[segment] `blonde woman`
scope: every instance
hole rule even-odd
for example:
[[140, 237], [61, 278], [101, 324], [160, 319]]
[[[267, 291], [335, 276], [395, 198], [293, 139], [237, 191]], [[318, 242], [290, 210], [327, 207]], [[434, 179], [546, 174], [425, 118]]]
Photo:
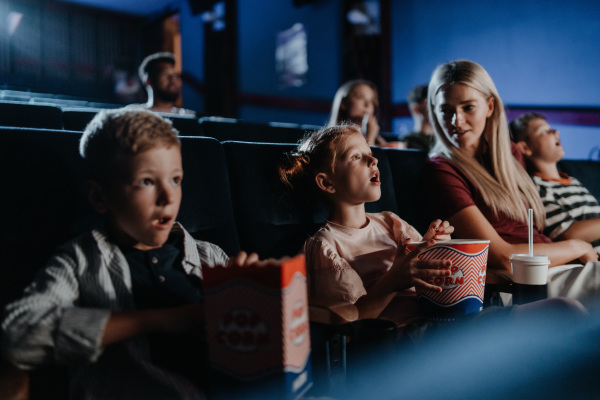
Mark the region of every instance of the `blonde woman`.
[[[424, 190], [428, 211], [449, 221], [455, 228], [454, 236], [458, 238], [478, 238], [491, 240], [488, 265], [488, 283], [500, 283], [512, 279], [510, 260], [511, 254], [527, 254], [528, 247], [527, 208], [534, 209], [534, 253], [547, 255], [551, 261], [549, 273], [548, 296], [582, 297], [600, 289], [600, 267], [589, 261], [598, 261], [598, 255], [589, 243], [576, 239], [553, 242], [540, 232], [545, 222], [544, 209], [535, 186], [523, 167], [522, 157], [510, 139], [504, 108], [492, 79], [482, 66], [471, 61], [459, 60], [438, 66], [433, 74], [428, 87], [428, 103], [430, 119], [438, 139], [430, 160], [424, 170]], [[562, 265], [577, 259], [585, 265]]]

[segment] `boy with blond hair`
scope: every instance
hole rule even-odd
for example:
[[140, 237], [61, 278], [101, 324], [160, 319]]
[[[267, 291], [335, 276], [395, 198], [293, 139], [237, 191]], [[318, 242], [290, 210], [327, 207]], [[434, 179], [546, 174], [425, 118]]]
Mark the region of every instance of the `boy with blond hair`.
[[183, 176], [180, 143], [177, 133], [169, 122], [149, 111], [120, 109], [100, 112], [87, 127], [80, 140], [80, 152], [84, 162], [88, 198], [95, 210], [106, 215], [106, 225], [78, 237], [60, 247], [24, 292], [23, 297], [7, 306], [2, 324], [4, 339], [2, 346], [3, 356], [17, 367], [27, 370], [51, 363], [70, 366], [70, 397], [92, 399], [195, 399], [204, 397], [202, 389], [205, 384], [206, 350], [203, 338], [202, 269], [217, 265], [248, 265], [258, 261], [258, 255], [241, 252], [231, 261], [223, 250], [211, 243], [195, 240], [176, 220], [182, 195], [181, 183]]

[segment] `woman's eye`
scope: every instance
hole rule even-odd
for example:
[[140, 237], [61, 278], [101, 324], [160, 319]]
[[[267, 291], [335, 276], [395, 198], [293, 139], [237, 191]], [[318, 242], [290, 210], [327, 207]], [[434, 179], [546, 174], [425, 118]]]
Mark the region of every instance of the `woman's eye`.
[[145, 178], [141, 180], [141, 184], [144, 186], [148, 186], [153, 184], [153, 183], [152, 179], [148, 178]]
[[475, 107], [472, 105], [468, 105], [464, 107], [465, 112], [466, 111], [470, 111], [474, 109]]
[[182, 179], [180, 178], [182, 177], [174, 177], [172, 180], [174, 184], [178, 185], [180, 184]]

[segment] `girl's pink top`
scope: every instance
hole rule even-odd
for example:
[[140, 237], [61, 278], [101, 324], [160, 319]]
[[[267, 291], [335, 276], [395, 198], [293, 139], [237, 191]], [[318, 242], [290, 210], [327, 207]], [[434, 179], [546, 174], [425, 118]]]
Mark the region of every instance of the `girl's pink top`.
[[[392, 265], [397, 254], [398, 244], [403, 243], [409, 238], [413, 241], [422, 241], [422, 236], [413, 227], [391, 212], [367, 213], [368, 224], [364, 227], [359, 229], [345, 227], [328, 221], [315, 235], [306, 241], [305, 247], [308, 281], [308, 293], [311, 304], [326, 306], [353, 304], [361, 297], [367, 294], [369, 289]], [[414, 288], [400, 292], [380, 317], [394, 321], [400, 326], [405, 325], [421, 317], [417, 306]]]

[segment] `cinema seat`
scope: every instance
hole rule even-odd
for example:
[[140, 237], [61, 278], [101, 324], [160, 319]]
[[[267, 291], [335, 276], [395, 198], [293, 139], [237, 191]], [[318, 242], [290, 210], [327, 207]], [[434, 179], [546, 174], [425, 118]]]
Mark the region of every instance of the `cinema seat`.
[[306, 126], [294, 124], [286, 124], [273, 122], [268, 124], [253, 123], [241, 121], [235, 119], [212, 117], [205, 117], [199, 119], [203, 135], [215, 138], [220, 141], [240, 141], [255, 142], [278, 143], [297, 143], [307, 132], [312, 130], [310, 126]]
[[[4, 213], [2, 228], [0, 232], [0, 306], [4, 305], [20, 296], [25, 286], [29, 284], [38, 270], [43, 267], [55, 248], [69, 239], [94, 225], [94, 214], [83, 195], [83, 174], [77, 150], [80, 134], [68, 131], [21, 128], [0, 128], [0, 180], [4, 186], [0, 193], [0, 203]], [[63, 368], [49, 367], [29, 373], [31, 385], [31, 399], [42, 398], [67, 398], [66, 372]]]
[[600, 203], [600, 161], [582, 160], [561, 160], [558, 164], [558, 169], [578, 179]]
[[40, 128], [51, 129], [62, 129], [62, 112], [60, 108], [56, 106], [48, 104], [34, 104], [15, 102], [8, 102], [0, 101], [0, 126]]
[[[233, 205], [242, 249], [256, 252], [262, 257], [277, 257], [294, 255], [301, 251], [304, 241], [318, 229], [327, 219], [328, 211], [323, 203], [305, 204], [297, 195], [290, 193], [280, 181], [278, 174], [278, 167], [284, 153], [293, 150], [295, 145], [288, 144], [256, 143], [228, 141], [223, 143], [226, 153], [231, 185]], [[374, 155], [378, 158], [382, 184], [382, 196], [379, 201], [367, 204], [367, 211], [374, 212], [387, 210], [397, 212], [396, 199], [392, 185], [391, 172], [383, 151], [378, 148], [373, 148]]]
[[[63, 121], [64, 129], [69, 130], [83, 131], [87, 125], [93, 118], [102, 109], [98, 108], [63, 108]], [[193, 116], [187, 116], [172, 114], [165, 114], [161, 113], [162, 116], [170, 120], [175, 128], [179, 131], [179, 136], [201, 136], [201, 129], [197, 118]]]
[[182, 145], [182, 158], [184, 173], [184, 178], [182, 183], [183, 195], [178, 220], [196, 239], [209, 241], [218, 245], [229, 255], [233, 255], [240, 251], [240, 247], [234, 218], [227, 164], [223, 147], [216, 139], [203, 137], [180, 137]]
[[420, 198], [421, 191], [419, 186], [426, 183], [420, 181], [420, 172], [428, 158], [427, 153], [420, 150], [405, 150], [390, 148], [381, 149], [386, 155], [390, 167], [392, 171], [393, 183], [399, 216], [417, 229], [422, 234], [427, 230], [431, 221], [422, 206], [423, 203]]
[[100, 110], [102, 109], [98, 108], [70, 108], [62, 107], [63, 121], [64, 130], [83, 131], [87, 125]]
[[168, 119], [172, 122], [174, 128], [178, 130], [180, 136], [210, 136], [208, 135], [203, 135], [202, 130], [197, 118], [194, 116], [190, 116], [167, 114], [160, 114], [164, 117]]
[[35, 272], [44, 265], [45, 261], [56, 247], [93, 224], [93, 214], [84, 197], [82, 164], [78, 152], [79, 133], [67, 131], [18, 128], [0, 128], [0, 179], [3, 183], [3, 189], [0, 193], [0, 203], [5, 211], [0, 236], [0, 305], [18, 296], [25, 285], [32, 279]]
[[261, 258], [291, 256], [299, 253], [306, 238], [315, 232], [326, 219], [328, 213], [322, 204], [313, 207], [303, 204], [297, 197], [288, 195], [283, 185], [279, 180], [277, 167], [284, 152], [292, 150], [294, 146], [290, 144], [276, 144], [237, 142], [224, 142], [228, 167], [234, 213], [237, 225], [241, 248], [247, 251], [257, 252]]

